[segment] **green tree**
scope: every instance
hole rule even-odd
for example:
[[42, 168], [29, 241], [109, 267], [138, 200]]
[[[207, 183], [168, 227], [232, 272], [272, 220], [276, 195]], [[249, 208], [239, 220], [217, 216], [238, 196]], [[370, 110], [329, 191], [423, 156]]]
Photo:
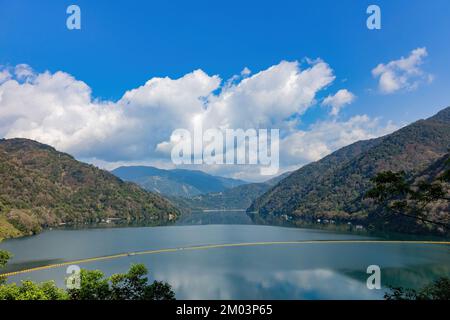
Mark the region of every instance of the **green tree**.
[[145, 288], [144, 296], [144, 300], [175, 300], [175, 294], [169, 284], [164, 282], [154, 281], [153, 283]]
[[0, 268], [1, 268], [5, 267], [7, 263], [12, 256], [8, 251], [0, 250]]
[[[11, 259], [12, 255], [8, 251], [0, 250], [0, 269], [4, 268], [9, 260]], [[0, 277], [0, 285], [4, 284], [6, 282], [6, 278], [1, 276]]]
[[171, 300], [175, 299], [175, 295], [170, 285], [166, 283], [155, 281], [150, 285], [146, 276], [148, 271], [144, 264], [133, 264], [127, 273], [115, 274], [106, 279], [101, 271], [93, 271], [81, 270], [81, 287], [78, 289], [67, 290], [71, 300]]
[[378, 206], [376, 211], [378, 215], [386, 220], [397, 215], [404, 216], [424, 222], [422, 223], [430, 224], [444, 228], [444, 230], [448, 230], [450, 225], [447, 221], [436, 221], [428, 218], [429, 207], [439, 202], [450, 202], [450, 196], [449, 198], [450, 189], [449, 185], [450, 181], [450, 159], [445, 160], [445, 171], [430, 181], [424, 180], [407, 180], [405, 172], [396, 172], [388, 171], [380, 173], [370, 180], [375, 186], [366, 193], [366, 197], [374, 200]]
[[122, 274], [115, 274], [110, 277], [111, 283], [111, 300], [140, 300], [144, 298], [145, 291], [148, 285], [148, 278], [144, 276], [148, 273], [147, 268], [142, 264], [136, 264], [131, 266], [128, 273]]
[[[147, 269], [144, 264], [136, 264], [131, 266], [129, 272], [122, 274], [115, 274], [106, 279], [102, 271], [96, 270], [91, 271], [82, 269], [80, 275], [81, 279], [80, 288], [64, 290], [57, 287], [53, 281], [49, 282], [37, 283], [30, 281], [22, 281], [20, 286], [15, 283], [9, 284], [5, 283], [6, 278], [0, 279], [0, 300], [108, 300], [175, 300], [175, 295], [171, 287], [168, 283], [155, 281], [151, 284], [148, 284]], [[11, 256], [8, 252], [0, 251], [0, 266], [4, 267]]]
[[67, 290], [71, 300], [108, 300], [110, 296], [110, 290], [108, 280], [104, 278], [104, 274], [98, 270], [93, 270], [91, 271], [82, 269], [80, 274], [81, 278], [81, 285], [79, 289], [69, 289]]
[[22, 281], [20, 286], [15, 283], [10, 284], [6, 284], [0, 285], [0, 300], [67, 300], [69, 297], [67, 293], [64, 290], [57, 287], [54, 282], [46, 282], [38, 284], [31, 281]]

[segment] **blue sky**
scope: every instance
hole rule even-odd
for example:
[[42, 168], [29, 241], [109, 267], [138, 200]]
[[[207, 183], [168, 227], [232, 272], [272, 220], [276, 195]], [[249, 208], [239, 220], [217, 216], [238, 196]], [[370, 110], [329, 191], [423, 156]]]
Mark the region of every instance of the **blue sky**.
[[[254, 74], [277, 65], [282, 61], [297, 61], [305, 63], [305, 58], [324, 60], [334, 72], [335, 80], [316, 92], [315, 102], [292, 117], [301, 119], [296, 126], [299, 130], [310, 130], [310, 126], [330, 118], [329, 110], [320, 103], [325, 98], [344, 88], [356, 97], [352, 102], [342, 107], [337, 118], [331, 120], [344, 122], [356, 115], [366, 115], [372, 119], [381, 118], [380, 123], [386, 125], [389, 121], [398, 126], [433, 114], [450, 103], [450, 2], [446, 0], [420, 1], [395, 0], [385, 1], [344, 0], [340, 1], [199, 1], [81, 1], [12, 1], [0, 0], [0, 65], [10, 69], [20, 64], [28, 64], [37, 75], [47, 70], [51, 73], [62, 71], [85, 83], [92, 91], [92, 99], [115, 102], [119, 101], [126, 91], [138, 88], [154, 77], [180, 78], [198, 69], [210, 76], [218, 75], [224, 82], [247, 67]], [[426, 51], [417, 66], [421, 74], [407, 78], [404, 87], [389, 93], [380, 92], [379, 79], [372, 74], [375, 67], [410, 56], [413, 50], [424, 47]], [[76, 3], [82, 11], [82, 30], [70, 31], [66, 28], [66, 7]], [[370, 3], [379, 5], [382, 13], [382, 30], [368, 30], [366, 26], [366, 9]], [[114, 156], [77, 152], [77, 148], [67, 149], [82, 158], [92, 158], [109, 161], [151, 160], [137, 157]], [[10, 136], [12, 131], [4, 129], [0, 134]]]

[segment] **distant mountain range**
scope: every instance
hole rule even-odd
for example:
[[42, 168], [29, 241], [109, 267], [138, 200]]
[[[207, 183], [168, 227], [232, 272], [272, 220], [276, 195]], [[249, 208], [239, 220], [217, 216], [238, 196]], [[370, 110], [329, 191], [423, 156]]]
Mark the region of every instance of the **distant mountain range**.
[[[389, 135], [375, 139], [357, 142], [341, 149], [318, 161], [307, 165], [296, 171], [256, 199], [248, 209], [248, 214], [255, 220], [269, 222], [283, 218], [293, 221], [312, 220], [319, 218], [331, 218], [344, 221], [367, 221], [372, 209], [371, 202], [364, 199], [365, 192], [371, 187], [370, 179], [380, 172], [388, 170], [397, 171], [404, 171], [411, 177], [418, 175], [448, 153], [450, 146], [450, 106], [429, 119], [417, 121]], [[395, 230], [405, 229], [398, 226], [390, 226]]]
[[143, 222], [151, 224], [164, 224], [176, 219], [180, 215], [180, 211], [167, 200], [157, 194], [145, 191], [135, 184], [124, 182], [110, 173], [87, 164], [81, 163], [68, 154], [62, 153], [49, 146], [28, 139], [0, 139], [0, 239], [36, 233], [43, 228], [65, 224], [77, 224], [94, 223], [111, 219], [120, 219], [127, 223], [138, 222]]
[[181, 169], [165, 170], [149, 166], [130, 166], [128, 167], [120, 167], [112, 171], [116, 176], [126, 181], [135, 182], [148, 191], [156, 192], [170, 199], [181, 208], [191, 210], [208, 210], [237, 209], [244, 210], [249, 207], [254, 200], [288, 175], [290, 173], [286, 173], [261, 183], [251, 183], [240, 180], [210, 175], [201, 171]]
[[[67, 224], [87, 224], [117, 219], [127, 223], [146, 223], [156, 225], [169, 223], [190, 210], [219, 209], [247, 209], [247, 213], [254, 221], [268, 223], [288, 220], [294, 223], [319, 219], [331, 219], [343, 222], [351, 221], [402, 232], [421, 232], [411, 221], [400, 218], [389, 222], [376, 220], [373, 203], [363, 196], [372, 186], [370, 179], [380, 172], [388, 170], [405, 171], [410, 179], [432, 179], [443, 172], [445, 161], [449, 159], [450, 139], [450, 108], [446, 108], [431, 118], [413, 123], [389, 135], [375, 139], [357, 142], [341, 149], [318, 161], [307, 165], [294, 172], [285, 174], [263, 183], [249, 183], [239, 180], [213, 176], [200, 171], [182, 170], [165, 170], [143, 166], [118, 168], [111, 173], [78, 161], [68, 154], [62, 153], [49, 146], [27, 139], [0, 139], [0, 239], [36, 233], [43, 228]], [[450, 219], [450, 209], [446, 203], [435, 207], [428, 213], [431, 219]]]
[[212, 192], [221, 192], [227, 189], [242, 185], [249, 183], [241, 180], [214, 176], [201, 171], [180, 169], [166, 170], [148, 166], [129, 166], [127, 167], [120, 167], [112, 171], [113, 174], [125, 181], [135, 182], [145, 189], [154, 192], [167, 196], [189, 197]]
[[254, 200], [290, 174], [290, 172], [280, 175], [267, 181], [260, 183], [250, 183], [227, 189], [221, 192], [215, 192], [193, 196], [188, 198], [172, 197], [171, 198], [178, 206], [192, 210], [211, 210], [215, 209], [220, 210], [231, 210], [235, 209], [244, 210], [249, 207]]

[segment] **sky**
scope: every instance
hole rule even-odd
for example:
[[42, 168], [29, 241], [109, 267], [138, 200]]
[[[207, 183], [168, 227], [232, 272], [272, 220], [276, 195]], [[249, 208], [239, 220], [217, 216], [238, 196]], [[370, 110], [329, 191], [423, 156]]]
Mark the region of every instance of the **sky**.
[[[356, 141], [381, 136], [419, 119], [429, 117], [450, 104], [450, 2], [446, 0], [424, 1], [420, 0], [264, 1], [105, 1], [0, 0], [0, 138], [22, 137], [37, 140], [74, 155], [78, 159], [108, 169], [123, 165], [144, 164], [167, 168], [175, 167], [169, 156], [173, 145], [172, 132], [178, 128], [191, 128], [193, 119], [200, 116], [208, 128], [280, 128], [280, 171], [293, 170]], [[215, 174], [255, 181], [265, 180], [256, 166], [201, 165], [194, 168]], [[68, 30], [66, 8], [73, 3], [81, 8], [81, 30]], [[368, 30], [366, 9], [373, 3], [381, 8], [381, 30]]]

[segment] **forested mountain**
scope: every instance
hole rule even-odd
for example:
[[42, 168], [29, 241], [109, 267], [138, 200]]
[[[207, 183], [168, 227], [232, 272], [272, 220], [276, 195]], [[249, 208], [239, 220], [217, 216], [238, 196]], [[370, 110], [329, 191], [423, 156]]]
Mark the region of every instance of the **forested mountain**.
[[38, 232], [44, 227], [55, 226], [62, 224], [94, 223], [109, 218], [119, 218], [127, 222], [143, 221], [153, 224], [162, 224], [176, 219], [180, 211], [167, 200], [156, 194], [145, 191], [135, 184], [124, 182], [110, 173], [87, 164], [81, 163], [68, 154], [62, 153], [49, 146], [28, 139], [1, 139], [0, 144], [0, 238], [16, 236]]
[[211, 210], [215, 209], [220, 210], [231, 210], [235, 209], [244, 210], [248, 208], [254, 200], [290, 174], [290, 172], [287, 172], [264, 182], [258, 183], [251, 183], [227, 189], [221, 192], [215, 192], [193, 196], [188, 198], [182, 197], [170, 198], [181, 207], [185, 207], [191, 210]]
[[385, 172], [378, 175], [373, 180], [375, 186], [367, 194], [368, 198], [375, 200], [375, 209], [370, 211], [368, 219], [369, 223], [376, 229], [393, 230], [405, 233], [432, 233], [448, 234], [450, 230], [450, 153], [447, 154], [433, 162], [426, 169], [410, 178], [406, 180], [403, 172], [395, 173], [389, 172]]
[[128, 167], [119, 167], [111, 172], [125, 181], [129, 181], [137, 183], [146, 190], [155, 192], [169, 196], [179, 196], [188, 197], [213, 192], [219, 192], [241, 185], [248, 183], [241, 180], [214, 176], [201, 171], [180, 169], [169, 170], [165, 170], [147, 166], [130, 166]]
[[336, 219], [365, 221], [372, 207], [370, 202], [364, 199], [365, 192], [371, 187], [370, 179], [380, 172], [389, 170], [394, 171], [405, 171], [410, 178], [421, 172], [448, 152], [450, 145], [450, 108], [446, 108], [431, 118], [418, 121], [384, 137], [370, 140], [357, 142], [341, 149], [318, 161], [305, 166], [295, 172], [255, 200], [247, 211], [252, 218], [264, 221], [270, 221], [281, 216], [288, 217], [293, 221], [328, 217], [332, 217]]
[[192, 210], [222, 210], [226, 209], [227, 210], [236, 209], [243, 210], [247, 209], [256, 198], [261, 195], [269, 189], [270, 185], [263, 183], [252, 183], [228, 189], [224, 191], [198, 195], [187, 198], [180, 198], [174, 199], [174, 201], [188, 207]]

